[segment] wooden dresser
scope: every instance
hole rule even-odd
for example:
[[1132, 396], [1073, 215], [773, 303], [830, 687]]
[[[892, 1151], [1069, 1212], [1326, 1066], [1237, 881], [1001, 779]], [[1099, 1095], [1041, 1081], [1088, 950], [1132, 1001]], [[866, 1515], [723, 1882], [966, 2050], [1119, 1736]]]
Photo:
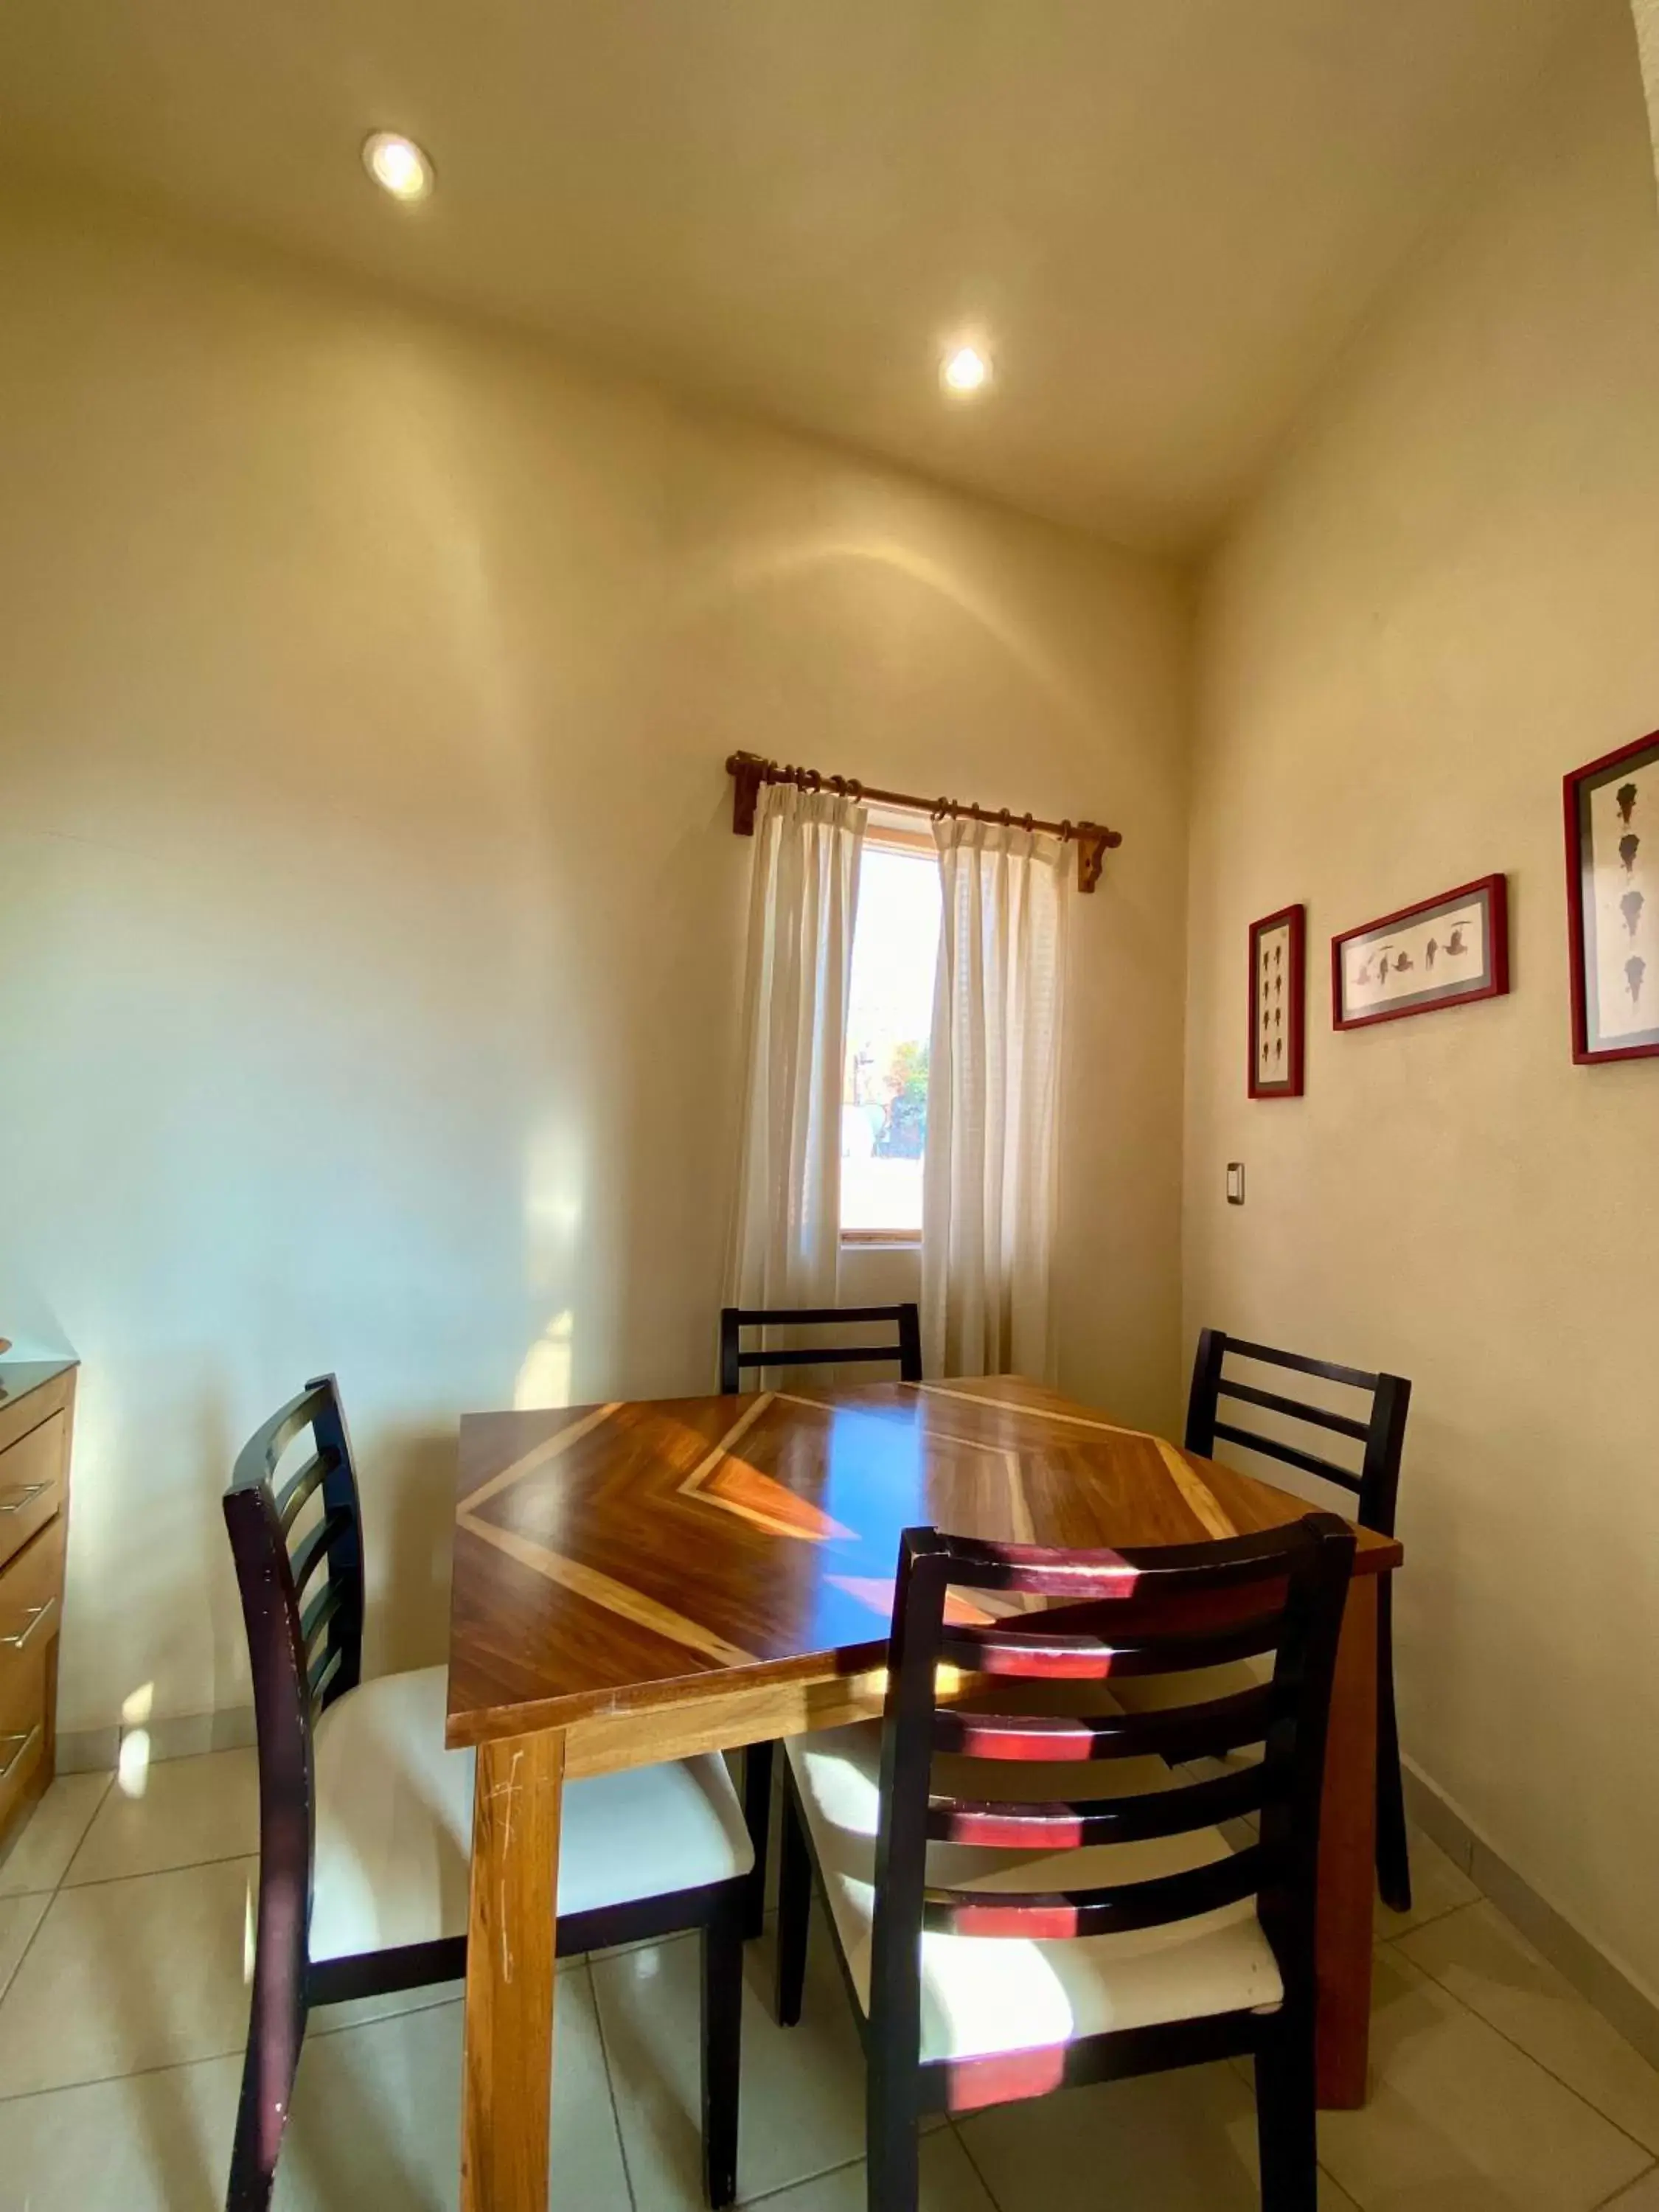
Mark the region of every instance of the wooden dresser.
[[0, 1852], [54, 1773], [57, 1687], [76, 1370], [72, 1361], [0, 1364]]

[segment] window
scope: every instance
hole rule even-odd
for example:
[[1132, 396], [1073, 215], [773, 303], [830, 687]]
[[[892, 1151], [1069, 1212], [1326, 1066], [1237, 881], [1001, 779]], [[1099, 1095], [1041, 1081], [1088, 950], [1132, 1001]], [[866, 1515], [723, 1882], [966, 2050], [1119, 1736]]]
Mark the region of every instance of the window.
[[842, 1120], [841, 1225], [843, 1237], [909, 1242], [921, 1235], [930, 1039], [940, 918], [939, 868], [931, 837], [872, 830], [866, 838], [862, 860], [851, 972]]

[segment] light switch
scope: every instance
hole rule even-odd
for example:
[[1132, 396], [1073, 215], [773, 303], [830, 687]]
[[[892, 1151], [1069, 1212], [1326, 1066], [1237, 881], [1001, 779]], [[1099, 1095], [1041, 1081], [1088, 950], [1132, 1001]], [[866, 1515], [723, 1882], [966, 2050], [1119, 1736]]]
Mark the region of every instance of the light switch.
[[1242, 1206], [1245, 1201], [1245, 1169], [1243, 1162], [1231, 1162], [1226, 1166], [1226, 1198], [1229, 1204]]

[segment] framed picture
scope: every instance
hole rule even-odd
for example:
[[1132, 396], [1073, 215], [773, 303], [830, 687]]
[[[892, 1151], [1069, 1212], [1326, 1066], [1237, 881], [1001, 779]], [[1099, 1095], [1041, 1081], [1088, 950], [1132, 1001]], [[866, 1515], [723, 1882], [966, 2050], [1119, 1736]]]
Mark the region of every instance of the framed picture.
[[1510, 990], [1506, 878], [1496, 873], [1332, 939], [1333, 1024], [1337, 1030], [1351, 1029], [1503, 995]]
[[1575, 1062], [1583, 1064], [1659, 1054], [1659, 733], [1654, 733], [1566, 775], [1564, 791]]
[[1303, 1094], [1305, 1000], [1305, 908], [1298, 903], [1252, 923], [1249, 933], [1249, 1097], [1254, 1100], [1298, 1097]]

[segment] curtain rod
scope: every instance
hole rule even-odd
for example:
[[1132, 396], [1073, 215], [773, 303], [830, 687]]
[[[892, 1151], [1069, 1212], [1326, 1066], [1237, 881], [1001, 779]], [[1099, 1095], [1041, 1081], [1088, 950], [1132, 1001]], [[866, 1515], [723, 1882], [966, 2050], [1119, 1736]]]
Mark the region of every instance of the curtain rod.
[[1048, 834], [1078, 844], [1078, 879], [1079, 892], [1093, 893], [1099, 879], [1106, 851], [1121, 845], [1121, 832], [1087, 821], [1051, 821], [942, 798], [935, 799], [867, 786], [853, 778], [823, 775], [816, 770], [780, 763], [740, 750], [729, 757], [726, 766], [734, 782], [732, 828], [735, 835], [753, 836], [758, 792], [763, 784], [790, 783], [807, 791], [826, 790], [842, 796], [941, 818], [968, 818]]

